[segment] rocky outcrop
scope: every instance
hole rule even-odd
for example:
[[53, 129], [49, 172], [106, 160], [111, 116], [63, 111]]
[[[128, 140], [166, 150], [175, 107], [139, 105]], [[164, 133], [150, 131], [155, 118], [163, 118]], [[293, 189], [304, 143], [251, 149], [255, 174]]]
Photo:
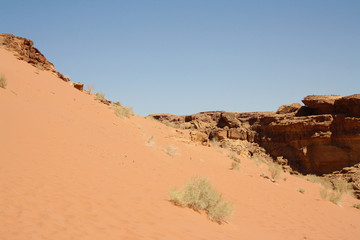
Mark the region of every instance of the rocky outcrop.
[[341, 96], [337, 95], [311, 95], [306, 97], [301, 101], [306, 105], [306, 106], [312, 110], [312, 114], [332, 114], [334, 110], [334, 105], [335, 101], [342, 98]]
[[344, 97], [334, 95], [305, 97], [303, 101], [306, 105], [293, 104], [279, 109], [277, 114], [273, 112], [241, 113], [217, 112], [204, 112], [186, 116], [182, 116], [158, 114], [152, 115], [156, 119], [173, 123], [189, 129], [197, 130], [207, 135], [210, 140], [215, 139], [219, 141], [245, 141], [256, 144], [265, 149], [273, 158], [284, 157], [293, 169], [303, 173], [323, 174], [328, 173], [348, 167], [360, 162], [360, 120], [359, 116], [360, 94]]
[[44, 70], [50, 71], [66, 82], [70, 81], [70, 79], [62, 74], [56, 71], [53, 64], [47, 60], [43, 54], [39, 50], [33, 46], [33, 42], [31, 40], [24, 38], [15, 36], [11, 34], [0, 34], [0, 47], [1, 47], [14, 53], [17, 58], [21, 60], [25, 61], [39, 69]]
[[283, 105], [279, 107], [276, 113], [279, 114], [284, 114], [297, 112], [302, 106], [300, 103], [292, 103], [294, 104]]

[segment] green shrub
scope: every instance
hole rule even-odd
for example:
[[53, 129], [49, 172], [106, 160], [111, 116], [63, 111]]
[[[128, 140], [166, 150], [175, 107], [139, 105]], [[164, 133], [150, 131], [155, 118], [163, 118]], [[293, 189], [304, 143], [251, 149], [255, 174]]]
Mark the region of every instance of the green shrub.
[[170, 191], [170, 201], [177, 205], [191, 208], [197, 211], [203, 210], [206, 211], [210, 220], [220, 223], [232, 214], [233, 209], [231, 203], [222, 201], [222, 196], [214, 190], [212, 186], [209, 181], [205, 178], [193, 178], [184, 187], [183, 191], [179, 191], [175, 189]]
[[4, 75], [0, 75], [0, 87], [5, 89], [7, 85], [7, 80]]

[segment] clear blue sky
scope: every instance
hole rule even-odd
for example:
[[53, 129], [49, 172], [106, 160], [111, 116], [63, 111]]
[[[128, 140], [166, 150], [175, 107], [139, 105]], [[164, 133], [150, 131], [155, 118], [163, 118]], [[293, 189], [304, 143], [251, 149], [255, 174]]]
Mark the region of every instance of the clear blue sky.
[[1, 0], [0, 32], [25, 37], [34, 41], [37, 48], [54, 64], [56, 69], [65, 75], [69, 75], [72, 81], [95, 85], [95, 91], [104, 92], [107, 98], [133, 107], [136, 113], [142, 115], [157, 113], [188, 114], [212, 110], [221, 110], [241, 112], [252, 111], [275, 111], [281, 105], [300, 101], [308, 94], [331, 94], [348, 95], [360, 93], [360, 0], [249, 0], [245, 1], [209, 0], [187, 0], [69, 1], [35, 1]]

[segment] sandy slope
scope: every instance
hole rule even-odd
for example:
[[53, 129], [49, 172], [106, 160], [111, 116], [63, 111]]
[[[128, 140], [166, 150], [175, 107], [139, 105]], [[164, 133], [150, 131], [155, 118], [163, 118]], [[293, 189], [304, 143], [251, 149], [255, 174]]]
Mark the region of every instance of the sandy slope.
[[[169, 128], [159, 123], [136, 116], [128, 120], [120, 119], [106, 106], [95, 101], [93, 96], [79, 91], [47, 72], [40, 71], [26, 63], [18, 60], [11, 53], [0, 48], [0, 72], [7, 76], [8, 86], [0, 91], [0, 239], [8, 240], [31, 239], [95, 239], [294, 239], [360, 239], [360, 210], [350, 207], [357, 201], [345, 195], [341, 207], [323, 200], [319, 196], [320, 186], [283, 173], [287, 180], [274, 183], [259, 176], [261, 172], [268, 172], [265, 165], [258, 167], [250, 159], [242, 159], [239, 171], [228, 170], [232, 160], [227, 157], [225, 150], [200, 146], [188, 142], [188, 133]], [[189, 209], [177, 207], [167, 201], [169, 188], [180, 185], [193, 176], [207, 176], [218, 191], [223, 193], [224, 199], [234, 202], [235, 212], [227, 224], [219, 225], [208, 220], [205, 215]], [[170, 145], [177, 147], [177, 155], [171, 157], [161, 150]], [[147, 146], [147, 140], [154, 135], [154, 146]], [[300, 187], [305, 188], [307, 193], [301, 194], [296, 190]]]

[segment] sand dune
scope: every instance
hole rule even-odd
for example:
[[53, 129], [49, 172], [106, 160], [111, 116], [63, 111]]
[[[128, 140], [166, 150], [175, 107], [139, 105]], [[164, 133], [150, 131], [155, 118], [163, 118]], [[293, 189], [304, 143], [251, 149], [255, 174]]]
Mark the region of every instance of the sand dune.
[[[360, 211], [351, 206], [359, 201], [344, 195], [341, 207], [320, 198], [320, 185], [283, 173], [281, 178], [287, 178], [274, 183], [259, 176], [263, 172], [267, 173], [267, 165], [258, 166], [250, 159], [241, 158], [240, 171], [229, 170], [232, 161], [227, 155], [226, 150], [201, 146], [190, 142], [186, 131], [170, 128], [160, 123], [137, 116], [126, 119], [118, 118], [109, 107], [96, 101], [93, 96], [75, 89], [49, 72], [41, 71], [23, 61], [18, 60], [8, 51], [0, 48], [0, 74], [6, 75], [8, 86], [0, 91], [0, 239], [8, 240], [33, 239], [87, 239], [231, 239], [322, 239], [347, 240], [360, 238]], [[187, 208], [176, 207], [167, 200], [170, 187], [183, 185], [185, 181], [194, 176], [208, 177], [216, 189], [223, 194], [224, 199], [234, 203], [234, 214], [227, 222], [221, 225], [208, 220], [206, 215]], [[169, 146], [177, 147], [176, 154], [172, 157], [161, 150]], [[301, 187], [307, 190], [303, 195], [296, 190]], [[154, 142], [151, 147], [147, 142], [152, 135]]]

